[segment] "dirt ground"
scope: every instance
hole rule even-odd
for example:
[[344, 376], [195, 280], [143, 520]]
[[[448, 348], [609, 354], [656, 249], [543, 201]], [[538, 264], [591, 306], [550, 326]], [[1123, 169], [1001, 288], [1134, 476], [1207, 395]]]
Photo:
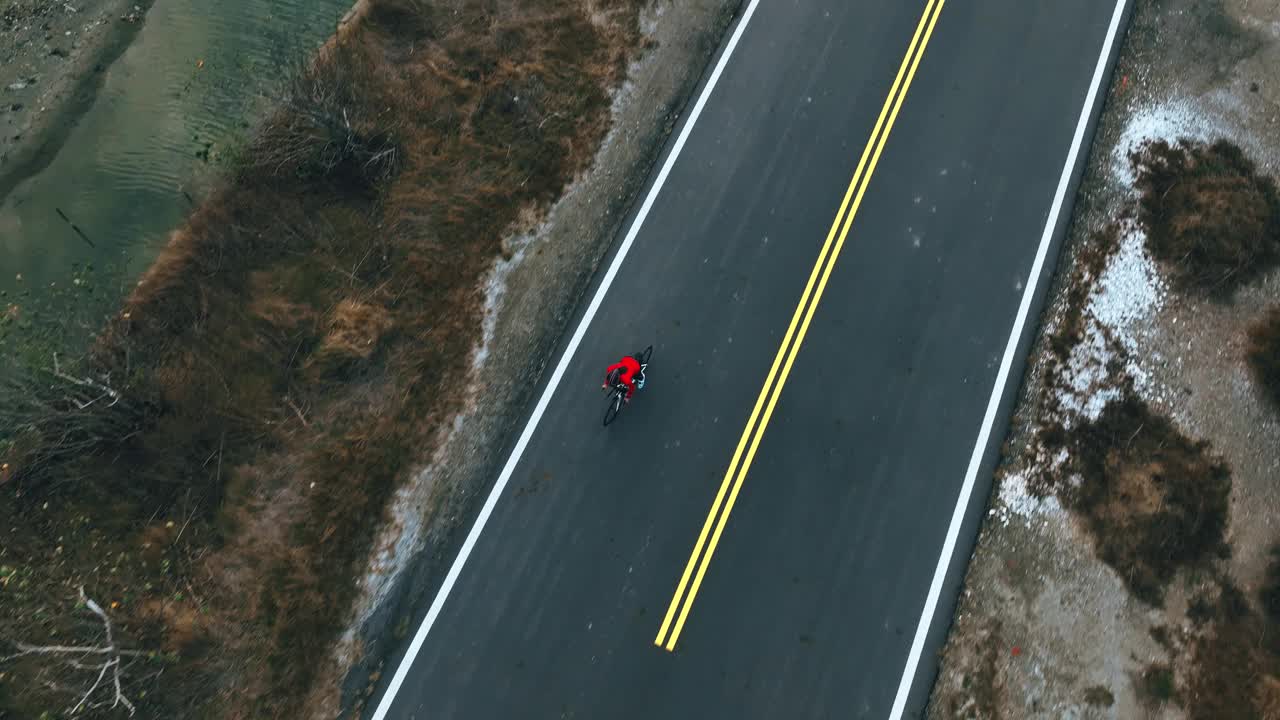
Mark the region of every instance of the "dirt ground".
[[932, 718], [1280, 718], [1277, 563], [1280, 457], [1280, 408], [1264, 386], [1276, 360], [1265, 358], [1265, 321], [1280, 301], [1280, 213], [1274, 199], [1274, 180], [1280, 165], [1280, 3], [1274, 0], [1138, 0], [1091, 157], [1071, 232], [1037, 340], [988, 513], [969, 570], [928, 712]]
[[6, 0], [0, 14], [0, 201], [21, 178], [30, 176], [49, 160], [80, 114], [91, 105], [104, 69], [128, 46], [154, 0]]

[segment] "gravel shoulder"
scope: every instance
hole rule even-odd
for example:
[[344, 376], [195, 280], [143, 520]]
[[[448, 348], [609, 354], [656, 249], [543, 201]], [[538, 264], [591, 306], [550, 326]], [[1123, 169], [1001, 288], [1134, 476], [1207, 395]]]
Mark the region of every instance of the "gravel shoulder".
[[[1188, 261], [1159, 258], [1151, 225], [1181, 211], [1159, 203], [1177, 195], [1177, 181], [1151, 195], [1150, 168], [1163, 140], [1176, 148], [1183, 138], [1203, 168], [1210, 144], [1225, 140], [1255, 167], [1249, 178], [1214, 176], [1213, 192], [1225, 197], [1237, 186], [1267, 186], [1280, 170], [1280, 2], [1252, 0], [1138, 0], [1090, 158], [1064, 254], [1033, 351], [984, 524], [969, 569], [927, 714], [934, 718], [1162, 718], [1279, 717], [1276, 649], [1269, 641], [1276, 622], [1266, 599], [1276, 571], [1271, 553], [1280, 538], [1274, 519], [1280, 506], [1280, 412], [1268, 401], [1247, 361], [1250, 332], [1280, 300], [1280, 274], [1259, 255], [1240, 265], [1252, 277], [1224, 296], [1196, 292], [1183, 283]], [[1194, 231], [1211, 221], [1228, 228], [1244, 223], [1241, 213], [1205, 201], [1182, 216]]]
[[17, 184], [47, 164], [82, 113], [91, 106], [102, 79], [103, 71], [128, 47], [154, 0], [12, 0], [0, 13], [0, 201]]

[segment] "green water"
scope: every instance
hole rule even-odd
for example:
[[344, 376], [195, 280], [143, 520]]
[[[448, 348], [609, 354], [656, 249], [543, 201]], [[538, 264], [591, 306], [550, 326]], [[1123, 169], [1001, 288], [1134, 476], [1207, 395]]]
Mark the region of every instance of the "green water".
[[129, 49], [108, 69], [100, 94], [48, 166], [13, 189], [0, 206], [0, 352], [11, 358], [19, 353], [78, 352], [151, 261], [168, 236], [206, 192], [228, 154], [241, 146], [252, 119], [269, 103], [270, 90], [291, 62], [314, 50], [332, 31], [353, 0], [221, 0], [214, 2], [157, 0]]

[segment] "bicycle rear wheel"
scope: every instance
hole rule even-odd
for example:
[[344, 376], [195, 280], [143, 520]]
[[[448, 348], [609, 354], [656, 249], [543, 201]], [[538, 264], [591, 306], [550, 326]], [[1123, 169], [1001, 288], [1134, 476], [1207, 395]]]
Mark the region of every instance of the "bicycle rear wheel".
[[609, 405], [606, 410], [603, 422], [604, 427], [608, 425], [617, 417], [620, 412], [623, 400], [623, 396], [620, 391], [615, 390], [612, 394]]

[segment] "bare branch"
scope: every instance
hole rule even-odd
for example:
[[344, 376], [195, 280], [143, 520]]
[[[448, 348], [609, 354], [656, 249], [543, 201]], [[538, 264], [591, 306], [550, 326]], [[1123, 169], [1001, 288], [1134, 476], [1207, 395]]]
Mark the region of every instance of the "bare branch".
[[77, 646], [34, 646], [23, 643], [14, 643], [19, 650], [16, 654], [2, 658], [6, 660], [33, 654], [78, 654], [82, 655], [97, 654], [117, 654], [123, 656], [143, 656], [149, 654], [141, 651], [121, 650], [111, 646], [105, 647]]
[[136, 709], [132, 702], [125, 696], [122, 690], [120, 677], [119, 666], [117, 661], [114, 674], [115, 700], [112, 705], [113, 709], [118, 704], [122, 704], [128, 709], [131, 716], [135, 713]]
[[[14, 643], [19, 653], [1, 658], [0, 662], [6, 662], [27, 655], [75, 656], [61, 660], [62, 666], [79, 671], [98, 671], [93, 681], [83, 693], [65, 686], [47, 682], [50, 687], [79, 695], [79, 700], [68, 711], [68, 715], [75, 715], [83, 710], [110, 706], [114, 708], [124, 706], [132, 716], [137, 708], [124, 692], [122, 681], [123, 658], [144, 656], [149, 653], [133, 650], [123, 650], [117, 647], [114, 629], [109, 616], [99, 603], [88, 597], [82, 585], [79, 589], [79, 597], [84, 606], [102, 621], [106, 644], [101, 646], [39, 646], [22, 643]], [[114, 694], [110, 699], [93, 700], [110, 671]], [[81, 661], [85, 656], [107, 656], [102, 663], [85, 663]], [[42, 665], [38, 675], [44, 675], [50, 668]]]
[[93, 684], [77, 704], [72, 709], [69, 714], [74, 715], [81, 709], [96, 690], [105, 676], [107, 669], [117, 664], [119, 660], [111, 660], [101, 666], [101, 670]]
[[79, 587], [79, 595], [82, 602], [103, 621], [108, 645], [111, 651], [115, 652], [115, 644], [113, 636], [112, 627], [109, 619], [104, 610], [92, 599], [87, 596], [83, 586]]
[[53, 374], [60, 379], [84, 387], [88, 387], [104, 393], [85, 404], [77, 400], [72, 399], [82, 410], [105, 396], [112, 398], [111, 406], [120, 401], [121, 396], [119, 392], [100, 382], [87, 378], [77, 378], [61, 372], [56, 351], [53, 355], [54, 367]]

